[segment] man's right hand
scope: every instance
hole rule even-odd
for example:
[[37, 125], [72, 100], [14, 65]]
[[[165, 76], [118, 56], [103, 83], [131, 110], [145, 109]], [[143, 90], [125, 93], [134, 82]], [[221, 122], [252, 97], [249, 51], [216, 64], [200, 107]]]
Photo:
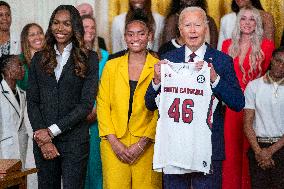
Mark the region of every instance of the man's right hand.
[[153, 81], [155, 85], [158, 85], [161, 81], [161, 64], [167, 64], [167, 60], [162, 60], [160, 61], [154, 65], [154, 76]]

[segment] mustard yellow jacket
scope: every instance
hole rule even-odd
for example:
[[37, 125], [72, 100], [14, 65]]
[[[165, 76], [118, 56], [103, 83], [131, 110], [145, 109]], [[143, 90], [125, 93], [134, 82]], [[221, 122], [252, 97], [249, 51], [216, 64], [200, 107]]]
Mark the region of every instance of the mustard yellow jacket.
[[110, 134], [114, 134], [119, 138], [123, 137], [127, 130], [134, 136], [140, 137], [145, 136], [154, 140], [158, 115], [157, 111], [153, 112], [148, 110], [145, 105], [144, 97], [147, 89], [154, 75], [154, 64], [158, 62], [158, 59], [154, 58], [150, 53], [148, 53], [144, 67], [142, 71], [135, 91], [133, 96], [132, 113], [128, 123], [128, 115], [130, 92], [128, 68], [128, 54], [111, 60], [106, 63], [102, 75], [99, 86], [99, 90], [97, 98], [97, 112], [99, 127], [99, 133], [102, 138]]

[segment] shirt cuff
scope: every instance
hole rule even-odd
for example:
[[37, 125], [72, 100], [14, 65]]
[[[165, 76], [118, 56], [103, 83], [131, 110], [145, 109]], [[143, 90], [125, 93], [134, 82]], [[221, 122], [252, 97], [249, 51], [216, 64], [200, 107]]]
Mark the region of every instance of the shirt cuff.
[[155, 91], [159, 91], [158, 90], [161, 85], [161, 83], [157, 84], [156, 85], [152, 79], [152, 86]]
[[220, 76], [218, 74], [216, 80], [212, 83], [211, 84], [212, 88], [215, 88], [218, 84], [220, 80]]
[[50, 127], [48, 127], [51, 132], [52, 133], [54, 137], [59, 135], [60, 133], [61, 135], [61, 130], [59, 128], [56, 124], [51, 125]]

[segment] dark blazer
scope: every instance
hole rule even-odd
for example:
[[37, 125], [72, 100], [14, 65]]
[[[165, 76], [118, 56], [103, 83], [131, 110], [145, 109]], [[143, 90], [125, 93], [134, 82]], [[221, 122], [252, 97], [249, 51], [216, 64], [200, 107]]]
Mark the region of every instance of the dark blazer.
[[58, 82], [56, 81], [55, 74], [50, 76], [45, 72], [40, 64], [40, 61], [42, 57], [42, 53], [36, 53], [33, 57], [29, 73], [28, 87], [27, 92], [27, 101], [28, 113], [31, 124], [34, 131], [48, 127], [53, 124], [57, 124], [62, 133], [55, 138], [58, 140], [76, 140], [85, 141], [89, 139], [88, 125], [85, 120], [87, 115], [91, 112], [97, 91], [98, 83], [98, 58], [95, 52], [90, 52], [89, 60], [87, 64], [88, 66], [88, 70], [84, 79], [81, 78], [75, 75], [73, 60], [71, 55], [63, 69]]
[[[224, 117], [222, 109], [222, 100], [230, 108], [236, 111], [241, 111], [245, 104], [244, 96], [235, 73], [233, 65], [233, 59], [229, 56], [219, 51], [212, 48], [207, 44], [207, 49], [204, 58], [205, 62], [211, 62], [213, 65], [215, 70], [220, 77], [218, 85], [214, 88], [212, 90], [214, 94], [219, 100], [219, 102], [213, 115], [212, 141], [212, 160], [222, 160], [225, 158], [224, 149]], [[185, 45], [183, 47], [170, 51], [165, 54], [161, 56], [161, 59], [167, 59], [172, 62], [185, 62]], [[159, 92], [154, 90], [151, 83], [148, 88], [145, 96], [145, 100], [146, 106], [149, 110], [153, 110], [157, 109], [155, 98]]]

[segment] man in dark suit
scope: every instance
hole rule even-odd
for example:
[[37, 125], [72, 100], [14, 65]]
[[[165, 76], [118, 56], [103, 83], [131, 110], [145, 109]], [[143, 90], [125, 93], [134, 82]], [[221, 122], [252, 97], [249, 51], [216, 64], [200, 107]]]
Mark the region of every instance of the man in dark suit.
[[[164, 174], [164, 188], [176, 188], [180, 189], [193, 187], [194, 189], [198, 188], [220, 189], [222, 181], [222, 160], [224, 160], [224, 143], [223, 124], [222, 101], [232, 109], [239, 112], [244, 106], [244, 97], [239, 85], [237, 78], [234, 71], [232, 58], [225, 54], [212, 48], [207, 44], [205, 42], [205, 37], [207, 29], [208, 29], [206, 13], [199, 7], [188, 7], [181, 12], [179, 20], [179, 30], [185, 42], [185, 46], [171, 51], [161, 56], [161, 59], [166, 59], [172, 62], [196, 62], [196, 68], [200, 70], [203, 65], [208, 63], [211, 67], [210, 78], [213, 94], [219, 101], [213, 115], [212, 142], [212, 155], [211, 174], [196, 173], [176, 174]], [[155, 65], [155, 73], [153, 81], [149, 86], [145, 96], [145, 101], [147, 108], [154, 111], [157, 107], [155, 101], [156, 96], [160, 91], [160, 83], [161, 79], [160, 72], [160, 65], [166, 62], [162, 60]]]

